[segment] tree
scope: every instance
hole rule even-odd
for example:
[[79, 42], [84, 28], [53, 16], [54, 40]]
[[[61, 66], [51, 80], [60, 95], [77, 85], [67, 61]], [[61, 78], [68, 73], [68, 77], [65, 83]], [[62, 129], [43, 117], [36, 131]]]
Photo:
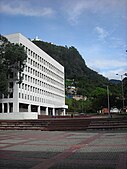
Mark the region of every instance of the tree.
[[96, 89], [91, 92], [91, 96], [95, 98], [101, 97], [105, 95], [106, 95], [107, 92], [106, 89], [105, 89], [101, 87], [96, 87]]
[[[0, 93], [3, 94], [7, 93], [8, 91], [8, 84], [10, 80], [10, 76], [12, 80], [18, 82], [16, 83], [21, 83], [23, 79], [22, 78], [22, 73], [24, 69], [25, 65], [25, 62], [27, 58], [27, 55], [25, 51], [24, 50], [23, 46], [19, 46], [18, 44], [13, 44], [8, 41], [4, 36], [0, 35]], [[12, 74], [15, 74], [15, 76], [12, 76]]]
[[100, 87], [96, 87], [96, 89], [91, 92], [92, 106], [92, 110], [94, 110], [96, 112], [104, 107], [107, 107], [107, 90], [104, 88]]

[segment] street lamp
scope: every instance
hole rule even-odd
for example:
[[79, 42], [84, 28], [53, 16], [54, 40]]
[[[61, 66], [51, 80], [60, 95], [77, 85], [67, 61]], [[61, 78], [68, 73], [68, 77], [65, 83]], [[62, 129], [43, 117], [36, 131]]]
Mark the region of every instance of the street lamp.
[[118, 75], [121, 77], [121, 86], [122, 98], [122, 107], [124, 111], [124, 103], [125, 97], [124, 99], [124, 94], [123, 81], [123, 76], [127, 76], [126, 72], [125, 74], [120, 75], [122, 74], [115, 74]]
[[108, 107], [108, 113], [109, 117], [111, 117], [110, 110], [110, 106], [109, 93], [109, 88], [107, 84], [107, 99], [108, 103], [107, 101]]

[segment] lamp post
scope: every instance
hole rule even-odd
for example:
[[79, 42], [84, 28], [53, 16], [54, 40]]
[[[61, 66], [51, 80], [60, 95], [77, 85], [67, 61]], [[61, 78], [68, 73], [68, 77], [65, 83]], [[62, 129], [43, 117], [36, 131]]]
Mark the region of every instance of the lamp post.
[[115, 74], [118, 75], [121, 77], [121, 86], [122, 98], [122, 107], [124, 111], [124, 102], [125, 98], [124, 97], [124, 93], [123, 80], [123, 76], [126, 76], [126, 72], [125, 74], [120, 75], [122, 74]]
[[109, 117], [111, 117], [110, 110], [110, 105], [109, 92], [109, 88], [107, 84], [107, 101], [108, 109], [108, 113]]

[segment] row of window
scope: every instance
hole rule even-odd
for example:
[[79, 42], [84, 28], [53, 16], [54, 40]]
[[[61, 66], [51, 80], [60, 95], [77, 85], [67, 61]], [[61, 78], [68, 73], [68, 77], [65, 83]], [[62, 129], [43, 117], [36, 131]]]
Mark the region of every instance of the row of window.
[[[37, 85], [41, 86], [42, 87], [40, 88], [39, 86], [38, 90], [39, 88], [41, 89], [39, 90], [43, 90], [41, 88], [44, 88], [45, 88], [54, 92], [64, 95], [65, 93], [63, 92], [65, 91], [58, 88], [46, 83], [33, 78], [28, 76], [29, 77], [28, 80], [30, 82], [32, 82]], [[19, 88], [24, 89], [28, 91], [32, 91], [35, 92], [37, 91], [33, 89], [35, 89], [35, 87], [27, 84], [21, 83], [23, 84], [19, 84]]]
[[[33, 101], [37, 102], [41, 102], [50, 104], [54, 104], [56, 105], [57, 103], [61, 104], [62, 100], [64, 105], [64, 97], [62, 96], [56, 95], [58, 94], [53, 94], [53, 93], [41, 90], [40, 90], [36, 88], [37, 89], [35, 89], [38, 94], [39, 92], [42, 96], [40, 96], [40, 97], [33, 95], [26, 94], [21, 92], [19, 92], [19, 98]], [[3, 95], [5, 94], [0, 95], [0, 98], [13, 98], [13, 93], [10, 94], [12, 95], [7, 94], [9, 95]], [[44, 97], [42, 97], [43, 95], [45, 95], [45, 99]]]
[[[56, 106], [57, 103], [61, 104], [61, 97], [57, 95], [54, 95], [55, 99], [56, 100], [54, 100], [50, 98], [46, 98], [35, 96], [22, 93], [19, 93], [19, 98], [28, 100], [32, 101], [45, 103], [50, 104], [55, 104]], [[62, 97], [63, 103], [64, 101]]]
[[[46, 81], [58, 86], [63, 88], [64, 87], [63, 83], [61, 83], [57, 81], [52, 78], [47, 76], [42, 73], [41, 74], [38, 70], [37, 72], [36, 70], [29, 67], [27, 67], [27, 72], [32, 74], [33, 75], [45, 80], [46, 80]], [[25, 79], [27, 79], [27, 75], [25, 75]], [[24, 79], [24, 75], [23, 73], [23, 77]], [[37, 79], [36, 78], [36, 80], [37, 80]]]
[[24, 49], [28, 55], [35, 59], [39, 62], [44, 64], [44, 65], [48, 67], [52, 70], [56, 72], [61, 75], [63, 75], [63, 72], [61, 71], [56, 67], [50, 63], [40, 56], [38, 55], [34, 52], [26, 47], [20, 43], [20, 45], [24, 47]]
[[[54, 97], [52, 96], [57, 94], [54, 94], [54, 93], [44, 90], [43, 90], [39, 88], [32, 86], [22, 83], [22, 87], [20, 84], [20, 88], [22, 89], [26, 89], [24, 90], [32, 92], [36, 94], [36, 93], [44, 95], [51, 97]], [[61, 93], [64, 97], [64, 92], [60, 90], [58, 93], [60, 94], [58, 94], [56, 95], [61, 97], [61, 95], [60, 95]], [[50, 91], [54, 91], [56, 90], [52, 90]], [[57, 88], [56, 91], [58, 91]], [[21, 90], [20, 89], [20, 91], [21, 91]]]
[[[42, 71], [55, 78], [61, 81], [62, 82], [63, 82], [63, 78], [49, 69], [48, 69], [40, 64], [34, 61], [28, 57], [27, 60], [28, 60], [28, 64], [29, 64], [38, 69], [40, 70], [38, 71]], [[34, 74], [35, 70], [36, 69], [33, 69], [29, 67], [28, 66], [28, 70], [27, 70], [27, 66], [25, 70], [27, 71]]]
[[8, 93], [10, 94], [0, 94], [0, 99], [13, 98], [13, 92]]

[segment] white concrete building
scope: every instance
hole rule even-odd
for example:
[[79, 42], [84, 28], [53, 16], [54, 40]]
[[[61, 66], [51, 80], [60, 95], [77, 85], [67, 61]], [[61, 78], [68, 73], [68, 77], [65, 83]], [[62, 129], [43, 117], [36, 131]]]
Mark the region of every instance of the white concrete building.
[[[8, 96], [2, 95], [0, 99], [0, 119], [37, 119], [39, 114], [40, 115], [65, 115], [65, 110], [67, 107], [65, 104], [65, 97], [64, 74], [64, 67], [46, 53], [25, 37], [21, 34], [19, 33], [15, 33], [17, 34], [6, 35], [5, 37], [12, 43], [18, 43], [18, 44], [23, 46], [28, 55], [27, 59], [26, 66], [23, 73], [23, 81], [20, 85], [16, 83], [16, 79], [15, 81], [10, 81], [10, 85], [9, 91], [10, 89], [10, 93]], [[16, 72], [13, 72], [12, 77], [15, 78], [18, 76]]]

